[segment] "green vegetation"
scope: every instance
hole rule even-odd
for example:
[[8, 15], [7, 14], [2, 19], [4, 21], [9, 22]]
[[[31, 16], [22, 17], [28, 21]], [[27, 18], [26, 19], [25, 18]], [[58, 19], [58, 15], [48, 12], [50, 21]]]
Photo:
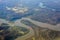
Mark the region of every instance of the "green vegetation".
[[0, 26], [0, 40], [14, 40], [18, 37], [19, 37], [23, 36], [29, 32], [29, 30], [23, 27], [17, 26], [11, 26], [8, 24], [2, 23]]
[[[40, 40], [60, 40], [60, 31], [56, 31], [44, 28], [39, 28], [39, 30], [38, 31], [40, 32], [38, 32], [39, 36]], [[33, 29], [36, 28], [40, 27], [27, 20], [22, 20], [21, 22], [27, 25], [32, 27]], [[34, 29], [34, 31], [35, 31], [35, 30]], [[37, 34], [36, 33], [36, 35], [37, 35]]]

